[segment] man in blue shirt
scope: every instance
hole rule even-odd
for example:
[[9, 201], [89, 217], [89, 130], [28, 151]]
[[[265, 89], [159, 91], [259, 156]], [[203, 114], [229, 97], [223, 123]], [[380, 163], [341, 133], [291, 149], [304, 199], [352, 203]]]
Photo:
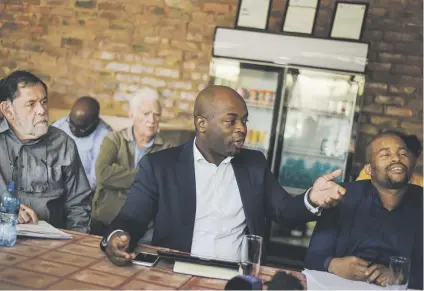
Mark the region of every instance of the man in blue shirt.
[[62, 130], [70, 136], [75, 141], [81, 161], [92, 190], [94, 190], [96, 186], [95, 163], [100, 150], [100, 146], [105, 136], [112, 131], [111, 127], [107, 124], [99, 117], [100, 107], [98, 101], [91, 97], [86, 96], [78, 99], [74, 104], [69, 115], [55, 122], [52, 125]]
[[369, 144], [367, 148], [367, 163], [365, 167], [365, 172], [371, 176], [371, 180], [358, 181], [344, 185], [347, 190], [347, 194], [344, 201], [338, 206], [324, 211], [316, 226], [305, 261], [305, 268], [330, 272], [347, 279], [371, 282], [383, 286], [387, 285], [389, 273], [388, 267], [391, 256], [402, 256], [411, 259], [411, 268], [409, 280], [409, 288], [423, 289], [423, 188], [415, 185], [408, 184], [414, 167], [414, 160], [401, 135], [395, 132], [385, 132], [375, 137]]

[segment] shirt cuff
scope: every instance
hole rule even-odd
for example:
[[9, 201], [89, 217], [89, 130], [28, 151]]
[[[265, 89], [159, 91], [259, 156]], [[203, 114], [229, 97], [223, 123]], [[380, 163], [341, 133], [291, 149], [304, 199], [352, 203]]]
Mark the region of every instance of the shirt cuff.
[[314, 207], [309, 203], [308, 198], [309, 195], [312, 188], [309, 188], [306, 192], [304, 196], [304, 202], [305, 206], [308, 210], [309, 211], [314, 214], [318, 216], [320, 216], [322, 211], [322, 208], [318, 206], [319, 207]]
[[330, 271], [328, 270], [331, 260], [335, 257], [329, 257], [325, 259], [324, 264], [324, 270], [328, 272]]
[[120, 232], [124, 232], [124, 231], [120, 229], [116, 229], [118, 230], [115, 230], [109, 234], [109, 236], [107, 238], [106, 242], [108, 243], [110, 240], [113, 234], [114, 234], [120, 231]]

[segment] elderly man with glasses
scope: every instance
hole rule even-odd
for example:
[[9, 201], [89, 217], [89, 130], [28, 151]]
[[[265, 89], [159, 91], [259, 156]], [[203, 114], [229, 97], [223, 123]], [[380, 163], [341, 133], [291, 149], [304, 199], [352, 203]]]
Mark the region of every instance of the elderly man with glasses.
[[14, 181], [22, 204], [20, 208], [18, 219], [20, 223], [37, 222], [37, 219], [46, 220], [55, 227], [68, 229], [83, 232], [89, 232], [91, 190], [81, 163], [75, 143], [69, 136], [59, 129], [48, 125], [48, 89], [45, 83], [30, 72], [22, 71], [15, 71], [0, 81], [0, 110], [4, 117], [0, 124], [0, 189], [5, 189], [8, 182]]
[[55, 122], [53, 125], [66, 133], [75, 141], [81, 160], [92, 190], [95, 190], [96, 186], [95, 163], [100, 151], [100, 146], [105, 136], [112, 131], [111, 127], [102, 120], [99, 116], [100, 110], [100, 106], [97, 100], [89, 96], [85, 96], [78, 99], [74, 104], [69, 115]]

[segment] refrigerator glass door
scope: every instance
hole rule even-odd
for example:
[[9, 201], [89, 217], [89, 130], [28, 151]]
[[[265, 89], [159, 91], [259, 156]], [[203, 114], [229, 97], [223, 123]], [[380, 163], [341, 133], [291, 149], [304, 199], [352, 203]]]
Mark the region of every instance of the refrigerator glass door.
[[255, 149], [261, 151], [267, 158], [270, 144], [270, 139], [273, 128], [273, 118], [276, 95], [279, 83], [280, 77], [279, 77], [281, 69], [277, 68], [257, 65], [224, 59], [213, 59], [211, 66], [211, 70], [210, 74], [213, 78], [213, 85], [224, 85], [232, 88], [238, 92], [245, 100], [249, 114], [247, 127], [248, 129], [244, 147], [250, 149]]
[[288, 69], [286, 88], [286, 94], [284, 99], [283, 114], [285, 118], [281, 158], [279, 170], [279, 182], [288, 192], [295, 195], [302, 193], [313, 185], [314, 181], [320, 176], [338, 169], [342, 169], [344, 174], [335, 180], [339, 182], [343, 181], [351, 142], [354, 115], [357, 97], [363, 82], [362, 77], [353, 75], [308, 69]]

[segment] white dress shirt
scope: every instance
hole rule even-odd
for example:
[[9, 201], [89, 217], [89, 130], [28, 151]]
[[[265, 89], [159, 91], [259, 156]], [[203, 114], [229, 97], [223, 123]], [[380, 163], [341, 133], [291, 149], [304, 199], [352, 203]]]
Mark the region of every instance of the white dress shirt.
[[230, 260], [239, 260], [242, 237], [247, 225], [240, 194], [231, 161], [232, 157], [228, 157], [221, 162], [219, 166], [208, 162], [198, 150], [194, 140], [193, 150], [196, 188], [196, 210], [191, 253], [194, 255], [204, 257], [212, 257]]
[[100, 147], [102, 143], [105, 136], [112, 131], [111, 127], [102, 120], [101, 119], [97, 127], [89, 136], [85, 137], [78, 137], [74, 136], [70, 130], [69, 123], [69, 117], [65, 117], [58, 120], [51, 125], [63, 130], [67, 134], [75, 141], [82, 164], [91, 187], [94, 190], [96, 186], [95, 165], [96, 160], [98, 155], [100, 151]]

